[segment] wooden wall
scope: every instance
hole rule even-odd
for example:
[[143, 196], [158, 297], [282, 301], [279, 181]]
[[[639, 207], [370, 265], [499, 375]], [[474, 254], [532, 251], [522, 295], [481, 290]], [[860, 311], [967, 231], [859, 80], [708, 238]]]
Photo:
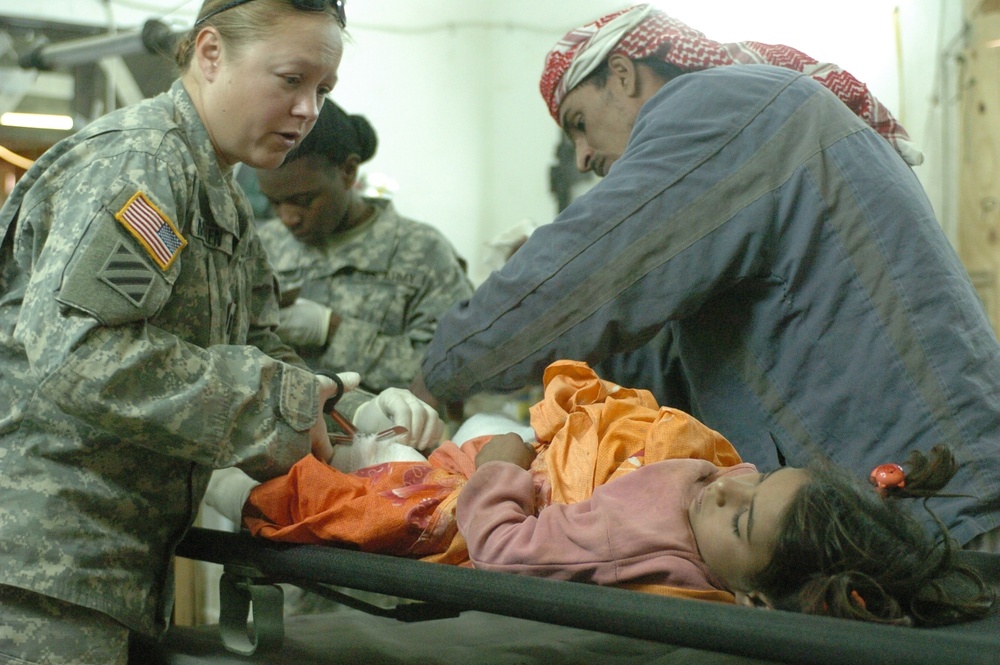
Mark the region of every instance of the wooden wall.
[[968, 31], [966, 45], [961, 57], [962, 67], [959, 95], [959, 117], [960, 129], [958, 249], [989, 314], [995, 330], [1000, 330], [1000, 191], [1000, 0], [964, 0]]

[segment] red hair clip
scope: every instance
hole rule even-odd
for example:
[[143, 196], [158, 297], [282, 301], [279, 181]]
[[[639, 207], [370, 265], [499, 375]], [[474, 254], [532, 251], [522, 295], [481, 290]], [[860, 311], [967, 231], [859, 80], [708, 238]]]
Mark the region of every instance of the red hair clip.
[[900, 465], [892, 463], [887, 463], [875, 467], [870, 474], [869, 479], [871, 483], [880, 494], [885, 495], [888, 490], [905, 487], [905, 474], [904, 469]]

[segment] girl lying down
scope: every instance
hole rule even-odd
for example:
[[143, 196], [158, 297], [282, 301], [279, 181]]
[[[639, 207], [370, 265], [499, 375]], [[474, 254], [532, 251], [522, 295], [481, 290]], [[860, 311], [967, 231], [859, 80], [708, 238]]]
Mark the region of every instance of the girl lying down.
[[924, 496], [941, 488], [955, 472], [954, 460], [945, 448], [934, 449], [930, 458], [915, 453], [903, 487], [874, 489], [825, 464], [760, 473], [741, 458], [725, 438], [683, 412], [657, 405], [648, 391], [627, 389], [602, 380], [584, 363], [561, 361], [549, 366], [544, 377], [545, 397], [531, 409], [530, 441], [508, 431], [475, 437], [459, 445], [446, 441], [426, 459], [401, 446], [381, 450], [396, 460], [350, 470], [340, 454], [341, 470], [306, 456], [287, 475], [259, 484], [235, 469], [216, 475], [205, 501], [256, 535], [286, 542], [331, 544], [483, 569], [616, 586], [645, 591], [894, 624], [941, 625], [980, 617], [988, 612], [994, 597], [974, 572], [954, 563], [946, 533], [930, 538], [920, 523], [896, 506], [898, 495]]

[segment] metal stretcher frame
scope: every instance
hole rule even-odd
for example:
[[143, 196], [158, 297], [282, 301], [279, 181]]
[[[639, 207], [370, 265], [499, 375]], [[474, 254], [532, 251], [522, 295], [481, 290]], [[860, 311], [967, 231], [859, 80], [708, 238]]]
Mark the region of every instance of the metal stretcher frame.
[[[259, 649], [281, 647], [282, 594], [277, 582], [312, 588], [319, 584], [376, 592], [424, 602], [400, 606], [402, 620], [456, 616], [462, 611], [473, 610], [734, 655], [797, 664], [828, 664], [876, 662], [886, 665], [938, 665], [944, 661], [973, 665], [1000, 662], [1000, 615], [995, 614], [980, 621], [934, 629], [896, 627], [778, 611], [756, 610], [724, 604], [665, 597], [620, 589], [471, 569], [316, 545], [289, 545], [252, 537], [247, 533], [232, 533], [195, 527], [190, 530], [176, 551], [177, 556], [224, 565], [220, 604], [222, 639], [231, 650], [248, 655]], [[1000, 555], [961, 552], [967, 563], [976, 567], [995, 589], [1000, 578]], [[253, 606], [254, 626], [247, 626], [247, 609]]]

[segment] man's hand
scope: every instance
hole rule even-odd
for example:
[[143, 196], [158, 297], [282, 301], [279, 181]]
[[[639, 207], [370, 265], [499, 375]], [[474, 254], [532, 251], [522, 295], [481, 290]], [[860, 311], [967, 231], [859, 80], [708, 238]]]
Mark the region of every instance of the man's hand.
[[414, 394], [420, 400], [434, 408], [437, 409], [439, 405], [438, 401], [428, 390], [424, 382], [422, 372], [418, 372], [410, 386], [410, 392]]

